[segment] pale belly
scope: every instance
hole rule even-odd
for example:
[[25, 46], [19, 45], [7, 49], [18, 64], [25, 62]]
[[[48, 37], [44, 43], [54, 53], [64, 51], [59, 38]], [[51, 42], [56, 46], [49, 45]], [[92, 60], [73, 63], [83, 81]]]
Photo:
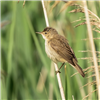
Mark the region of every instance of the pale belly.
[[59, 55], [55, 52], [56, 51], [52, 49], [54, 48], [50, 48], [52, 47], [47, 43], [49, 42], [45, 42], [45, 50], [48, 56], [53, 62], [57, 63], [58, 62], [62, 62], [62, 63], [67, 61], [64, 59]]

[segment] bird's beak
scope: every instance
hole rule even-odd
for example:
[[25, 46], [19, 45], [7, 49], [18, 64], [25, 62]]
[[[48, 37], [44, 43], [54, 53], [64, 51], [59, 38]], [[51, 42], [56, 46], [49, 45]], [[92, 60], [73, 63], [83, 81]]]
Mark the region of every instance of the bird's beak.
[[37, 32], [35, 33], [41, 34], [43, 32]]

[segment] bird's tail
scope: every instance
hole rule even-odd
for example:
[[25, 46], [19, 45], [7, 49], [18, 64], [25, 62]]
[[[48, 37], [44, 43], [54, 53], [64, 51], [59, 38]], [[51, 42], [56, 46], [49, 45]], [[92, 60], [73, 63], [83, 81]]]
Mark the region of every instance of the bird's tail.
[[81, 77], [85, 77], [85, 75], [82, 69], [77, 63], [75, 59], [73, 59], [73, 61], [75, 65], [74, 67], [75, 67], [78, 72], [83, 76]]

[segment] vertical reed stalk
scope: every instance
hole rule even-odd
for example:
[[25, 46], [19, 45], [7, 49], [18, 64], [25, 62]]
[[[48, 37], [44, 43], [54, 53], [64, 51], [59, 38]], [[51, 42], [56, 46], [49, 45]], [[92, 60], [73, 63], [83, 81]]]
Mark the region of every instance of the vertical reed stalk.
[[87, 26], [88, 31], [89, 41], [91, 45], [91, 48], [93, 57], [93, 61], [96, 75], [97, 88], [98, 92], [98, 99], [100, 100], [100, 83], [99, 78], [100, 80], [99, 75], [99, 71], [97, 61], [96, 55], [95, 50], [96, 52], [94, 42], [93, 43], [93, 38], [92, 31], [89, 18], [89, 14], [88, 14], [86, 1], [82, 2], [84, 3], [85, 14], [86, 18]]
[[[57, 73], [57, 78], [58, 82], [61, 95], [62, 99], [63, 100], [65, 100], [64, 90], [63, 89], [61, 81], [60, 75], [61, 74]], [[45, 18], [46, 24], [46, 26], [49, 27], [49, 24], [47, 14], [45, 7], [44, 2], [45, 1], [41, 0], [43, 8]], [[58, 71], [58, 67], [57, 64], [54, 63], [55, 69], [57, 71]]]

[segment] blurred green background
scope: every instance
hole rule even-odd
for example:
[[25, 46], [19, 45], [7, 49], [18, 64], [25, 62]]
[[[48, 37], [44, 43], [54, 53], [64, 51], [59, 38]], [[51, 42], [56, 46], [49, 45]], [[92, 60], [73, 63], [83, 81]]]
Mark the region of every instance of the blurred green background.
[[[19, 0], [19, 4], [18, 1], [1, 1], [1, 21], [2, 23], [6, 21], [10, 22], [2, 28], [1, 31], [1, 100], [48, 100], [46, 99], [55, 100], [61, 100], [60, 90], [59, 90], [57, 78], [54, 70], [54, 66], [50, 59], [47, 56], [45, 52], [44, 41], [44, 40], [41, 35], [34, 33], [36, 32], [43, 31], [43, 30], [46, 26], [43, 10], [42, 6], [41, 1], [27, 1], [25, 2], [25, 6], [23, 8], [23, 1]], [[61, 2], [50, 11], [50, 9], [55, 2], [53, 1], [51, 2], [46, 3], [47, 10], [50, 26], [54, 27], [58, 32], [60, 34], [65, 36], [69, 42], [70, 45], [74, 51], [77, 58], [82, 58], [91, 56], [91, 53], [84, 52], [80, 52], [78, 51], [88, 50], [90, 46], [90, 45], [87, 41], [81, 40], [88, 37], [87, 34], [87, 30], [86, 25], [82, 25], [76, 28], [73, 27], [78, 24], [78, 22], [74, 23], [71, 23], [74, 21], [85, 15], [82, 13], [70, 13], [68, 12], [76, 8], [71, 6], [66, 8], [67, 9], [62, 12], [60, 12], [60, 10], [66, 2]], [[78, 74], [72, 77], [70, 76], [73, 74], [78, 71], [74, 69], [68, 64], [66, 64], [66, 68], [63, 67], [61, 70], [61, 75], [60, 73], [62, 83], [64, 90], [66, 100], [80, 100], [86, 96], [89, 93], [96, 88], [96, 85], [91, 86], [91, 85], [88, 86], [83, 88], [79, 88], [89, 82], [95, 81], [95, 77], [88, 78], [84, 78], [80, 75]], [[100, 8], [100, 2], [92, 2], [88, 4], [88, 6], [92, 11], [93, 7], [95, 8], [94, 13], [96, 13], [100, 18], [100, 13], [98, 12]], [[88, 63], [88, 60], [86, 60], [78, 59], [79, 64], [83, 70], [84, 69], [93, 65], [91, 64], [93, 63]], [[88, 99], [93, 98], [90, 100], [97, 98], [97, 94], [95, 92], [91, 95], [90, 95]], [[100, 47], [97, 46], [100, 45], [99, 41], [95, 40], [96, 48], [98, 50], [100, 50]], [[99, 37], [100, 35], [100, 34], [99, 34], [95, 32], [94, 37]], [[86, 74], [86, 76], [90, 75], [94, 72], [90, 72]], [[61, 63], [57, 64], [60, 68], [61, 64]], [[91, 8], [91, 4], [93, 5]]]

